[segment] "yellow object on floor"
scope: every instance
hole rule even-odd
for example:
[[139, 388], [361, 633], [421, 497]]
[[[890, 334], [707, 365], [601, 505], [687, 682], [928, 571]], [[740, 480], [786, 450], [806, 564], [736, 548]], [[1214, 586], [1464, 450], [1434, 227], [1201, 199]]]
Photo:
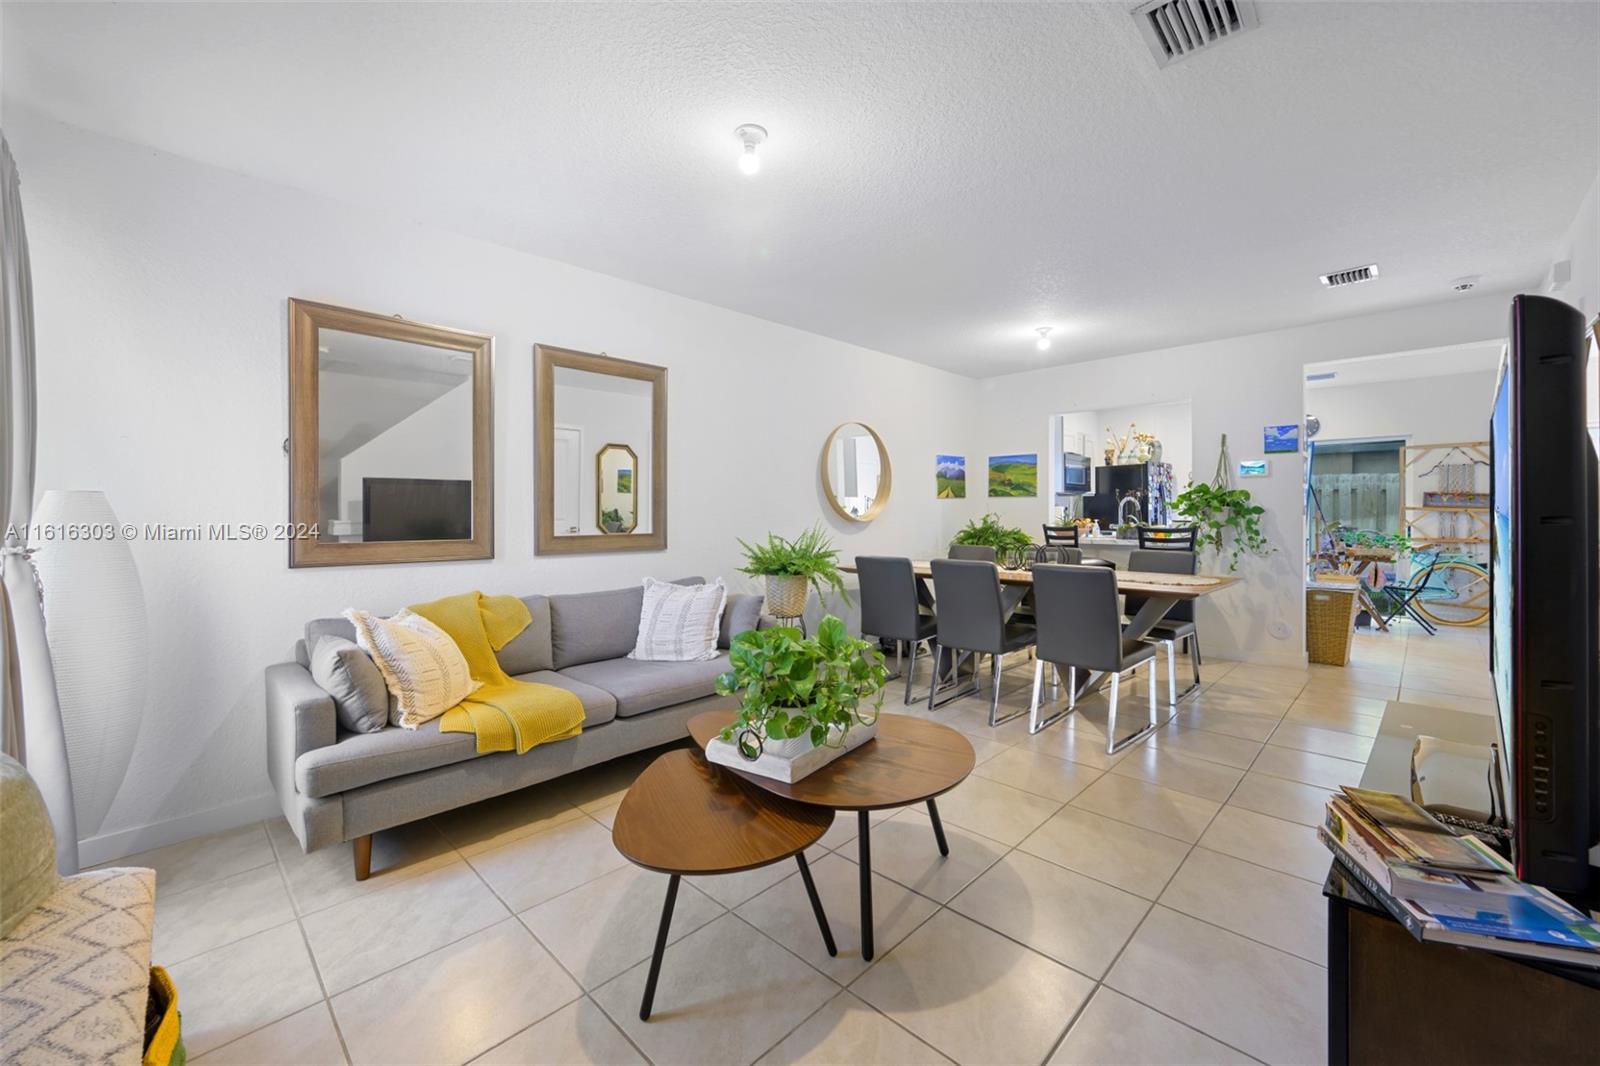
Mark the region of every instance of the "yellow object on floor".
[[151, 981], [150, 994], [151, 1002], [146, 1014], [146, 1041], [141, 1066], [185, 1066], [187, 1053], [181, 1039], [181, 1023], [178, 1008], [178, 995], [176, 987], [166, 970], [158, 965], [150, 968]]
[[467, 661], [472, 678], [482, 684], [470, 697], [444, 713], [440, 721], [440, 732], [470, 732], [476, 735], [478, 753], [516, 751], [519, 755], [542, 743], [577, 736], [586, 715], [578, 696], [556, 686], [512, 680], [501, 668], [495, 654], [531, 623], [532, 618], [525, 604], [514, 596], [486, 596], [477, 591], [412, 606], [410, 610], [442, 628], [458, 646]]

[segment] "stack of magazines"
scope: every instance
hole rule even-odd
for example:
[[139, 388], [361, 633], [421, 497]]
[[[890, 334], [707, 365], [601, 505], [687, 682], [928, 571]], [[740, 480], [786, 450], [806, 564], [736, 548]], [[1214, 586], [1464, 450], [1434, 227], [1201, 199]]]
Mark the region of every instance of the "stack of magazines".
[[1473, 835], [1457, 836], [1421, 807], [1398, 795], [1347, 787], [1329, 800], [1319, 837], [1354, 878], [1370, 891], [1413, 936], [1422, 941], [1480, 948], [1504, 954], [1600, 969], [1600, 924], [1543, 888], [1520, 882], [1504, 859]]

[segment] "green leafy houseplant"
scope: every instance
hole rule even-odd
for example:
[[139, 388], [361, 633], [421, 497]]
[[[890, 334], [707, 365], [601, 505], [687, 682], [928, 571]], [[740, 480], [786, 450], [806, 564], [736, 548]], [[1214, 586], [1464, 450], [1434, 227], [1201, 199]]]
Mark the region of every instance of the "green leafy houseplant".
[[791, 540], [770, 532], [765, 542], [752, 545], [740, 539], [739, 543], [745, 554], [746, 564], [739, 572], [754, 576], [779, 577], [803, 577], [821, 598], [830, 587], [847, 603], [851, 603], [838, 567], [838, 553], [819, 524]]
[[[871, 725], [877, 719], [887, 674], [883, 656], [870, 642], [850, 637], [843, 622], [830, 614], [822, 620], [814, 637], [805, 637], [798, 628], [782, 627], [748, 631], [733, 639], [730, 655], [732, 669], [716, 678], [716, 691], [723, 695], [742, 693], [738, 717], [720, 733], [723, 740], [735, 742], [743, 757], [753, 760], [760, 755], [765, 742], [808, 737], [814, 746], [842, 746], [845, 734], [855, 725]], [[876, 695], [869, 714], [861, 704]]]
[[1009, 551], [1029, 548], [1033, 541], [1024, 530], [1003, 525], [996, 514], [990, 513], [967, 523], [953, 538], [952, 543], [959, 545], [976, 545], [993, 547], [1001, 558]]
[[1230, 552], [1229, 571], [1236, 570], [1240, 557], [1245, 554], [1264, 556], [1272, 551], [1261, 528], [1260, 518], [1265, 509], [1253, 503], [1249, 490], [1228, 488], [1225, 484], [1191, 484], [1172, 503], [1176, 509], [1193, 520], [1196, 528], [1195, 545], [1196, 551], [1214, 547], [1220, 555], [1225, 551]]
[[620, 531], [623, 521], [619, 508], [602, 510], [601, 519], [602, 528], [609, 532]]

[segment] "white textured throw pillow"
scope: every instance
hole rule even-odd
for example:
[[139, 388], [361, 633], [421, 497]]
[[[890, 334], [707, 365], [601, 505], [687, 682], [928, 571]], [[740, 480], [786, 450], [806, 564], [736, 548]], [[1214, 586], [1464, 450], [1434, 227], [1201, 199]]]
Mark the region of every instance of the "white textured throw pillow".
[[717, 640], [726, 599], [726, 588], [720, 579], [709, 585], [681, 585], [645, 578], [642, 610], [636, 646], [629, 658], [645, 661], [687, 661], [711, 659], [718, 655]]
[[391, 724], [413, 729], [445, 713], [481, 686], [470, 677], [468, 664], [454, 641], [437, 625], [406, 609], [389, 618], [348, 608], [343, 614], [355, 626], [358, 646], [370, 655], [382, 674], [388, 691], [396, 698], [390, 708]]

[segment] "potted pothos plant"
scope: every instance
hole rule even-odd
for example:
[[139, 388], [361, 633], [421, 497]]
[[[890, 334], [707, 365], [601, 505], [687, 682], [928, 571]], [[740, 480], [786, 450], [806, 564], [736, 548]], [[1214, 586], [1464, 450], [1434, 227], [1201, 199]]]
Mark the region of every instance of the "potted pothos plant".
[[1236, 570], [1240, 558], [1245, 555], [1267, 556], [1272, 550], [1261, 527], [1261, 518], [1266, 509], [1253, 502], [1249, 490], [1230, 487], [1227, 482], [1227, 441], [1223, 434], [1217, 472], [1211, 483], [1191, 484], [1173, 500], [1173, 508], [1191, 520], [1195, 527], [1195, 550], [1215, 549], [1220, 557], [1225, 551], [1229, 556], [1229, 571]]
[[815, 588], [820, 599], [829, 587], [846, 602], [850, 602], [838, 565], [838, 553], [820, 526], [816, 525], [791, 540], [770, 532], [765, 542], [752, 545], [740, 539], [739, 543], [745, 554], [746, 564], [739, 572], [765, 578], [766, 612], [778, 618], [798, 618], [803, 615], [809, 588]]
[[1008, 553], [1028, 549], [1033, 544], [1030, 535], [1019, 528], [1005, 526], [995, 513], [987, 513], [979, 519], [970, 520], [952, 539], [952, 545], [975, 545], [993, 547], [998, 558], [1004, 559]]
[[731, 669], [716, 678], [716, 692], [741, 697], [737, 718], [706, 747], [709, 760], [792, 783], [874, 736], [887, 676], [884, 657], [870, 642], [852, 637], [841, 620], [829, 614], [820, 622], [816, 635], [808, 638], [796, 627], [777, 627], [747, 631], [734, 639], [730, 651]]

